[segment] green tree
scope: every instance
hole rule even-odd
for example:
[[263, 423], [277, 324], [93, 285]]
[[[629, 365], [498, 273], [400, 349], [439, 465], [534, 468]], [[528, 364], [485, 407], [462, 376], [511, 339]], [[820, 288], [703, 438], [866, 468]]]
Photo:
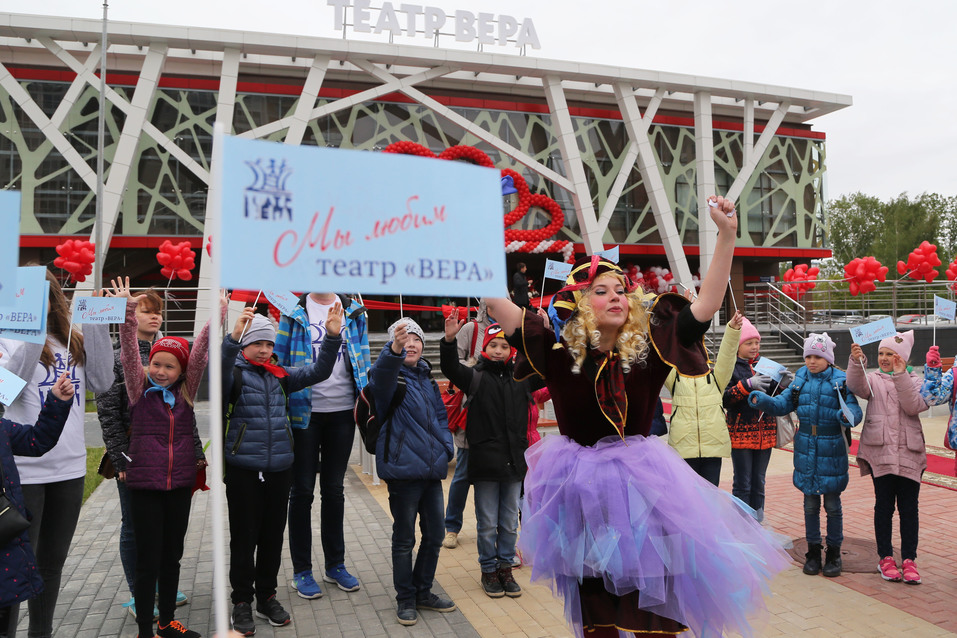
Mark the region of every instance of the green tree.
[[882, 202], [877, 198], [859, 192], [843, 196], [828, 203], [826, 219], [827, 235], [834, 257], [842, 266], [856, 257], [863, 257], [871, 254], [872, 248], [878, 235], [882, 230], [881, 216]]
[[[938, 232], [940, 225], [940, 212], [926, 194], [912, 200], [904, 193], [882, 205], [880, 213], [881, 230], [875, 238], [872, 248], [873, 255], [883, 264], [894, 270], [898, 260], [907, 261], [907, 255], [925, 240], [935, 244], [938, 240]], [[946, 255], [938, 251], [942, 263]]]

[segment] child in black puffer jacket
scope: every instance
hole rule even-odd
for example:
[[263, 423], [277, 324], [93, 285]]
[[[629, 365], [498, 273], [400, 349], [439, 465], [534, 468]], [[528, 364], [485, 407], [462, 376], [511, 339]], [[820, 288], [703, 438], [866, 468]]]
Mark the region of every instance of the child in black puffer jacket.
[[473, 369], [458, 360], [455, 338], [463, 323], [453, 313], [445, 322], [445, 338], [441, 343], [441, 370], [455, 386], [466, 390], [472, 387], [474, 374], [481, 375], [473, 396], [469, 397], [466, 433], [469, 449], [468, 480], [474, 487], [477, 527], [477, 544], [484, 592], [490, 597], [518, 597], [523, 592], [512, 576], [512, 564], [516, 550], [519, 505], [522, 485], [527, 468], [524, 455], [528, 445], [527, 437], [531, 388], [527, 381], [517, 381], [512, 377], [514, 351], [505, 339], [501, 326], [495, 322], [485, 329], [482, 354]]

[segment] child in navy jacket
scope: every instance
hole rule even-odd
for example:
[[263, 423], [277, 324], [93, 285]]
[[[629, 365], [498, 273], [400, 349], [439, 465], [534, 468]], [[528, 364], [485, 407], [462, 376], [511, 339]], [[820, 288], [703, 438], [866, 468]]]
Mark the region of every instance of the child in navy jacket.
[[224, 439], [225, 481], [230, 528], [230, 576], [233, 629], [244, 635], [255, 634], [252, 604], [256, 598], [255, 614], [277, 627], [289, 624], [292, 619], [276, 598], [277, 584], [292, 476], [293, 440], [289, 422], [288, 394], [325, 380], [331, 374], [341, 344], [342, 307], [337, 302], [328, 313], [327, 333], [316, 361], [304, 367], [279, 366], [273, 351], [277, 331], [266, 317], [255, 314], [253, 306], [244, 309], [231, 333], [224, 338], [222, 350], [223, 372], [223, 397], [227, 397]]

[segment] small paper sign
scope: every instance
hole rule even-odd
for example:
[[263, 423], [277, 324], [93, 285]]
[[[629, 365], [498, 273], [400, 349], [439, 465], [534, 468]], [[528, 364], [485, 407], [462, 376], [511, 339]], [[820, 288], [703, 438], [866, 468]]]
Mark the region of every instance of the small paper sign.
[[594, 253], [603, 258], [616, 264], [618, 264], [620, 256], [620, 247], [616, 245], [612, 248]]
[[14, 303], [8, 306], [0, 307], [0, 329], [38, 330], [45, 321], [45, 307], [48, 294], [44, 294], [46, 278], [46, 268], [40, 267], [17, 267], [16, 286], [14, 293]]
[[0, 190], [0, 223], [4, 229], [4, 233], [0, 233], [0, 305], [8, 306], [15, 304], [15, 294], [17, 279], [17, 269], [19, 254], [19, 240], [21, 195], [18, 191]]
[[893, 321], [890, 317], [851, 328], [850, 332], [853, 341], [859, 345], [864, 345], [878, 341], [896, 334], [896, 329]]
[[5, 368], [0, 367], [0, 401], [3, 405], [8, 406], [15, 400], [26, 384], [25, 380], [19, 377]]
[[79, 297], [74, 300], [72, 318], [73, 324], [117, 324], [124, 323], [126, 318], [126, 298], [92, 297]]
[[44, 278], [41, 287], [42, 304], [40, 313], [41, 321], [39, 329], [7, 328], [0, 328], [0, 337], [21, 341], [39, 344], [45, 344], [47, 339], [47, 308], [49, 296], [49, 289], [50, 283]]
[[758, 361], [753, 367], [755, 372], [771, 377], [774, 381], [779, 383], [781, 380], [786, 367], [783, 365], [771, 359], [764, 357], [760, 357]]
[[558, 280], [565, 282], [572, 269], [572, 264], [551, 260], [546, 260], [546, 264], [544, 276], [546, 278]]
[[299, 302], [299, 297], [291, 292], [283, 290], [264, 290], [263, 293], [271, 304], [277, 308], [282, 315], [290, 316], [294, 313], [295, 309]]
[[849, 427], [853, 426], [854, 422], [854, 417], [845, 401], [841, 392], [839, 388], [837, 388], [837, 393], [841, 409], [848, 424], [844, 427]]
[[935, 295], [934, 298], [934, 315], [953, 321], [957, 318], [957, 303]]

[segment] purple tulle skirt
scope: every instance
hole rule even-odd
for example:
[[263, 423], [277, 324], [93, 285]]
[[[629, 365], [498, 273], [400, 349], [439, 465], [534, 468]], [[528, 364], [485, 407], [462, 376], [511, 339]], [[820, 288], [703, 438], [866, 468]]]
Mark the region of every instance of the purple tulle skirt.
[[698, 636], [720, 636], [729, 631], [752, 636], [748, 615], [767, 613], [764, 599], [770, 579], [790, 563], [781, 541], [755, 521], [750, 507], [698, 476], [674, 451], [656, 437], [606, 437], [592, 447], [584, 447], [563, 436], [547, 436], [526, 451], [528, 465], [519, 549], [532, 568], [531, 581], [547, 581], [555, 594], [564, 598], [566, 618], [579, 637], [583, 635], [581, 605], [578, 586], [582, 578], [602, 578], [607, 591], [620, 596], [639, 590], [640, 609], [686, 624]]

